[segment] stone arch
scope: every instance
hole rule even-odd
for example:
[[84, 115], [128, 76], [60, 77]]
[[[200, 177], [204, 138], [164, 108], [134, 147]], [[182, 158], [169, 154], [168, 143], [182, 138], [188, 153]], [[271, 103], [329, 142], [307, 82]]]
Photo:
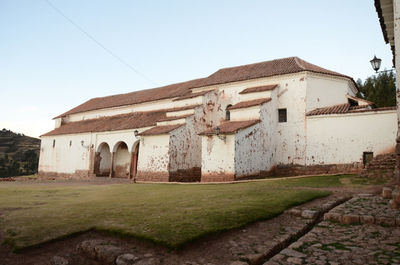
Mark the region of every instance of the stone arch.
[[139, 156], [139, 151], [140, 141], [136, 141], [132, 146], [131, 151], [131, 160], [130, 173], [130, 177], [134, 179], [137, 173], [138, 160]]
[[112, 176], [115, 177], [129, 177], [130, 173], [130, 168], [131, 156], [128, 147], [126, 143], [122, 141], [118, 141], [115, 145], [113, 149], [113, 161], [112, 165], [113, 171]]
[[94, 169], [96, 176], [107, 176], [110, 174], [111, 168], [111, 154], [109, 145], [107, 143], [103, 142], [98, 147], [95, 156], [95, 160]]

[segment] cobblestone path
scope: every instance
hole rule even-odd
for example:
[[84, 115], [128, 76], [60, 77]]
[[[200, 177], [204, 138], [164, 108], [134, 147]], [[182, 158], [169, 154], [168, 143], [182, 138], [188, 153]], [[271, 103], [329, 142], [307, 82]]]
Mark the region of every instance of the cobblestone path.
[[[268, 261], [263, 265], [290, 264], [396, 264], [400, 264], [400, 226], [396, 223], [390, 222], [387, 224], [378, 220], [396, 220], [399, 216], [399, 210], [392, 210], [389, 206], [389, 200], [376, 196], [369, 196], [361, 195], [354, 198], [330, 211], [327, 215], [333, 216], [340, 219], [335, 221], [327, 220], [322, 222], [315, 226], [312, 230]], [[346, 224], [340, 223], [346, 216], [372, 216], [375, 221], [368, 223], [352, 222], [352, 224]]]

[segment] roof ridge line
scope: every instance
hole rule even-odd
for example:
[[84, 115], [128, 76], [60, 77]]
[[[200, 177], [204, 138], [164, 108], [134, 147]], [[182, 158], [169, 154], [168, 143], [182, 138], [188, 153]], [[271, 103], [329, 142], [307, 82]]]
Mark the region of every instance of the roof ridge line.
[[299, 60], [302, 60], [298, 57], [297, 56], [293, 57], [297, 65], [302, 69], [308, 71], [307, 68], [300, 63]]

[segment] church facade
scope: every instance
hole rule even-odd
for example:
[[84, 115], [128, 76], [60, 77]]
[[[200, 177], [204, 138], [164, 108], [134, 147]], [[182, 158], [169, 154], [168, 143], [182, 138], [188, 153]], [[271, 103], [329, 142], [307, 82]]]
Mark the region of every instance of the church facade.
[[374, 103], [355, 97], [359, 89], [352, 78], [309, 63], [297, 57], [291, 57], [253, 64], [221, 69], [207, 77], [147, 90], [92, 99], [54, 118], [55, 129], [41, 136], [39, 175], [59, 177], [90, 178], [101, 176], [131, 178], [137, 181], [152, 181], [159, 182], [180, 181], [187, 182], [196, 181], [209, 182], [230, 181], [272, 175], [287, 175], [359, 172], [370, 157], [394, 151], [397, 127], [396, 108], [375, 108]]

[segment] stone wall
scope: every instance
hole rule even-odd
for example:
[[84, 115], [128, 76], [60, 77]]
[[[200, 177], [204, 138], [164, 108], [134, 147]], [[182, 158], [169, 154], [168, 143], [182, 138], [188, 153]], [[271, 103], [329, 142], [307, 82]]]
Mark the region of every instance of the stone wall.
[[393, 178], [394, 176], [394, 172], [396, 164], [396, 154], [392, 153], [388, 154], [380, 155], [377, 156], [371, 161], [366, 165], [361, 174], [361, 176], [365, 177], [382, 178]]
[[309, 175], [332, 174], [342, 174], [347, 173], [356, 174], [360, 174], [363, 168], [362, 163], [352, 163], [350, 164], [340, 164], [318, 165], [307, 166], [297, 165], [280, 165], [276, 166], [273, 170], [273, 176], [288, 176]]

